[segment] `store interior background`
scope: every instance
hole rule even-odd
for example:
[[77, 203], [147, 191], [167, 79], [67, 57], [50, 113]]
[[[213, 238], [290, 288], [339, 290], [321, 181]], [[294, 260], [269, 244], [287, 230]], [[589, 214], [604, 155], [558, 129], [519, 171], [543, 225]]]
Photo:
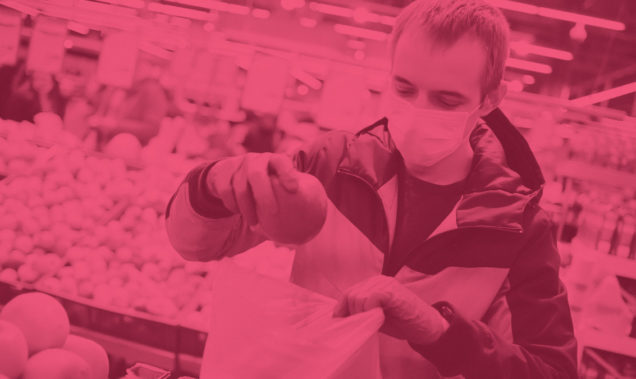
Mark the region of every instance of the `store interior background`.
[[[167, 242], [162, 219], [168, 200], [187, 171], [200, 162], [251, 151], [291, 152], [331, 129], [356, 131], [378, 119], [378, 107], [389, 67], [386, 43], [397, 13], [409, 1], [201, 0], [0, 0], [0, 67], [6, 71], [21, 61], [28, 68], [48, 73], [56, 80], [63, 106], [58, 114], [42, 112], [27, 121], [0, 119], [0, 305], [24, 290], [35, 289], [53, 294], [65, 304], [75, 332], [96, 339], [111, 352], [113, 372], [140, 361], [182, 373], [197, 373], [211, 309], [208, 300], [215, 264], [184, 262]], [[636, 377], [636, 48], [636, 2], [629, 0], [535, 0], [515, 1], [491, 0], [503, 9], [512, 29], [511, 54], [505, 74], [509, 93], [501, 108], [528, 140], [547, 178], [541, 205], [553, 216], [562, 262], [562, 279], [567, 286], [580, 348], [581, 378]], [[156, 136], [146, 142], [124, 137], [97, 148], [88, 125], [98, 106], [94, 99], [105, 86], [130, 94], [141, 76], [162, 86], [164, 102]], [[233, 259], [239, 264], [278, 278], [287, 277], [293, 250], [267, 243]], [[11, 96], [11, 81], [2, 80], [0, 102]]]

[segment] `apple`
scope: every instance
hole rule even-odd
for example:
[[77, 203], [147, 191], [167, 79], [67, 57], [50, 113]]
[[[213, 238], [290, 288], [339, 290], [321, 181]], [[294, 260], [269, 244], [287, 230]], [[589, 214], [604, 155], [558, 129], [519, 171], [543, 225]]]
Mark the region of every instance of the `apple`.
[[15, 238], [14, 243], [14, 248], [21, 251], [26, 253], [30, 253], [34, 247], [34, 244], [33, 239], [26, 235], [20, 235]]
[[272, 187], [278, 203], [278, 213], [273, 215], [259, 214], [260, 224], [265, 235], [272, 241], [287, 244], [302, 244], [307, 242], [319, 233], [325, 221], [327, 209], [327, 196], [323, 186], [317, 178], [311, 175], [299, 172], [291, 174], [296, 176], [298, 183], [298, 190], [294, 193], [289, 192], [281, 185], [279, 177], [271, 176]]
[[20, 329], [16, 326], [8, 321], [0, 320], [0, 374], [13, 379], [18, 378], [24, 369], [28, 356], [28, 348], [26, 339]]
[[22, 378], [27, 379], [92, 379], [92, 371], [87, 362], [77, 354], [71, 351], [59, 348], [53, 348], [44, 350], [32, 356], [27, 362]]
[[16, 270], [11, 268], [4, 268], [0, 273], [0, 281], [10, 282], [14, 282], [18, 280], [18, 275]]
[[79, 336], [69, 335], [63, 349], [73, 352], [85, 360], [88, 364], [92, 372], [92, 379], [107, 379], [109, 371], [109, 362], [107, 353], [101, 345], [91, 340]]
[[118, 158], [123, 160], [126, 162], [138, 162], [141, 158], [142, 146], [137, 137], [129, 133], [119, 133], [110, 140], [104, 149], [105, 153], [114, 158]]
[[70, 326], [68, 316], [61, 304], [51, 296], [42, 293], [34, 292], [18, 295], [7, 303], [0, 312], [0, 320], [4, 320], [15, 324], [22, 332], [26, 338], [30, 355], [49, 348], [62, 347], [69, 333]]
[[40, 274], [35, 270], [31, 264], [25, 263], [20, 266], [17, 271], [18, 277], [21, 281], [26, 283], [30, 283], [34, 282], [40, 278]]

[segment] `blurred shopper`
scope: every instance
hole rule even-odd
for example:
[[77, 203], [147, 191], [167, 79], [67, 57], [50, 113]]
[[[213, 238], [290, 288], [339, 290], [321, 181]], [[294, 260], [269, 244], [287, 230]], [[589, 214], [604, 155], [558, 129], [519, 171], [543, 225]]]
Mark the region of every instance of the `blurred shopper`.
[[105, 146], [116, 134], [127, 133], [134, 135], [142, 145], [146, 145], [158, 133], [162, 119], [167, 115], [170, 108], [167, 93], [160, 83], [161, 64], [158, 58], [154, 58], [147, 54], [141, 55], [137, 66], [133, 83], [130, 89], [125, 89], [108, 86], [103, 86], [96, 95], [93, 101], [95, 111], [88, 121], [90, 127], [98, 131], [98, 146]]
[[21, 121], [28, 121], [32, 122], [35, 115], [41, 112], [51, 112], [63, 117], [65, 105], [65, 101], [61, 94], [58, 82], [51, 73], [36, 71], [27, 71], [24, 61], [20, 61], [14, 66], [3, 66], [0, 70], [0, 85], [2, 89], [0, 99], [0, 118]]
[[381, 120], [355, 134], [333, 131], [290, 159], [277, 154], [249, 154], [204, 165], [192, 170], [173, 197], [166, 212], [166, 225], [172, 244], [187, 259], [207, 261], [238, 254], [263, 241], [270, 222], [277, 222], [288, 213], [304, 211], [274, 195], [286, 190], [287, 198], [312, 198], [301, 187], [302, 172], [316, 176], [324, 185], [329, 201], [326, 224], [314, 239], [297, 247], [291, 277], [295, 284], [340, 300], [333, 314], [342, 318], [380, 306], [386, 318], [378, 342], [379, 363], [370, 357], [369, 364], [380, 366], [384, 378], [436, 378], [460, 375], [466, 378], [497, 379], [576, 378], [576, 344], [566, 292], [559, 278], [559, 258], [549, 216], [539, 207], [544, 178], [528, 144], [498, 108], [505, 93], [502, 78], [508, 51], [509, 28], [500, 10], [483, 0], [416, 0], [398, 16], [393, 33], [391, 73]]

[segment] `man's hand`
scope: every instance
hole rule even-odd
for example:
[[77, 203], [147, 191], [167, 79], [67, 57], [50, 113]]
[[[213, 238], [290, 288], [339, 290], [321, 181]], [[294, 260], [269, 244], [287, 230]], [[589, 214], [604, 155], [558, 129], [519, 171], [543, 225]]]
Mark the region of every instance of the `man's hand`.
[[385, 315], [385, 322], [380, 331], [399, 339], [403, 339], [418, 345], [427, 345], [437, 341], [448, 328], [448, 323], [437, 310], [426, 303], [392, 277], [378, 275], [357, 284], [348, 289], [335, 307], [334, 312], [334, 317], [344, 317], [369, 310], [376, 307], [381, 307]]
[[261, 154], [249, 153], [243, 156], [228, 158], [217, 162], [210, 170], [207, 180], [208, 187], [211, 193], [222, 200], [227, 209], [242, 215], [250, 226], [256, 225], [259, 220], [258, 215], [276, 215], [278, 211], [278, 204], [272, 188], [272, 178], [277, 177], [283, 189], [294, 194], [298, 189], [297, 172], [294, 168], [291, 159], [285, 155], [265, 153]]

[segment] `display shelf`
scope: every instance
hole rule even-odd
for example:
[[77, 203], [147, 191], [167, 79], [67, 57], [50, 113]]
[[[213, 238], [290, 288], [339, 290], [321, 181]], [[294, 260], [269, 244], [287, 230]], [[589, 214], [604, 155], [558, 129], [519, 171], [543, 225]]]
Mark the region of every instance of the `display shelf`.
[[633, 338], [625, 336], [612, 335], [594, 330], [586, 330], [578, 334], [578, 341], [582, 348], [593, 348], [636, 358], [636, 338]]
[[176, 364], [174, 352], [163, 350], [118, 337], [116, 337], [84, 328], [72, 325], [70, 331], [72, 334], [87, 338], [98, 343], [106, 350], [109, 355], [123, 357], [128, 361], [132, 363], [137, 362], [141, 362], [153, 365], [168, 370], [173, 370]]
[[618, 187], [636, 189], [636, 174], [599, 166], [592, 165], [584, 162], [570, 160], [566, 160], [559, 163], [556, 168], [557, 175], [579, 180], [588, 181]]
[[129, 362], [142, 362], [177, 372], [193, 374], [198, 373], [201, 365], [201, 358], [207, 335], [204, 331], [189, 327], [184, 327], [172, 320], [132, 310], [125, 310], [99, 305], [88, 299], [63, 296], [58, 294], [40, 290], [28, 284], [0, 281], [0, 308], [15, 296], [35, 290], [46, 293], [58, 299], [68, 313], [71, 324], [71, 333], [94, 340], [104, 347], [109, 354], [125, 357]]
[[[202, 354], [206, 334], [202, 331], [191, 328], [185, 328], [181, 326], [174, 320], [138, 311], [111, 307], [97, 304], [93, 300], [76, 297], [71, 297], [39, 289], [31, 285], [19, 283], [0, 281], [0, 305], [5, 304], [17, 295], [28, 292], [35, 291], [46, 293], [56, 298], [66, 310], [72, 325], [116, 338], [121, 338], [151, 347], [176, 353], [182, 351], [193, 355]], [[188, 350], [180, 347], [184, 342], [188, 344]]]

